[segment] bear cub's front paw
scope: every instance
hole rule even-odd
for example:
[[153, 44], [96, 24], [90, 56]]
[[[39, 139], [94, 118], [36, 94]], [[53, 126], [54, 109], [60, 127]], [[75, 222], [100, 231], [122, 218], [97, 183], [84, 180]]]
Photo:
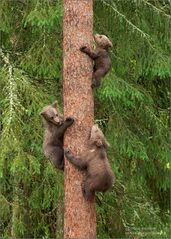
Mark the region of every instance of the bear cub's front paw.
[[70, 150], [67, 148], [65, 148], [64, 151], [64, 153], [66, 157], [66, 159], [70, 161], [71, 157], [72, 159], [72, 154]]
[[66, 121], [73, 122], [74, 122], [74, 118], [72, 117], [68, 117], [67, 116]]
[[64, 152], [65, 156], [67, 156], [71, 154], [71, 153], [70, 149], [66, 148], [64, 148]]
[[84, 51], [88, 49], [88, 47], [86, 46], [82, 46], [81, 48], [80, 46], [80, 51], [84, 52]]
[[64, 148], [64, 153], [66, 154], [70, 152], [71, 151], [67, 148]]

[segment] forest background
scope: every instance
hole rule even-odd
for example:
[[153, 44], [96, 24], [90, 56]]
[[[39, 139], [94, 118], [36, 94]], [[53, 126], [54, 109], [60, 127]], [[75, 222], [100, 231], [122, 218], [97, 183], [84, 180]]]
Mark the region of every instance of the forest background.
[[[105, 78], [101, 87], [95, 91], [95, 120], [103, 130], [111, 146], [108, 151], [109, 159], [116, 177], [116, 182], [112, 189], [105, 194], [98, 194], [99, 200], [97, 206], [97, 238], [124, 238], [128, 237], [159, 238], [169, 238], [170, 230], [169, 224], [170, 192], [169, 135], [169, 99], [170, 95], [169, 82], [171, 76], [170, 53], [170, 5], [169, 0], [94, 0], [94, 33], [106, 34], [113, 41], [112, 58], [112, 70]], [[0, 0], [0, 39], [1, 43], [0, 52], [0, 194], [0, 236], [6, 238], [10, 237], [15, 238], [62, 238], [63, 230], [63, 174], [55, 170], [42, 154], [43, 129], [39, 113], [44, 105], [48, 104], [57, 99], [62, 111], [62, 36], [63, 2], [59, 0]]]

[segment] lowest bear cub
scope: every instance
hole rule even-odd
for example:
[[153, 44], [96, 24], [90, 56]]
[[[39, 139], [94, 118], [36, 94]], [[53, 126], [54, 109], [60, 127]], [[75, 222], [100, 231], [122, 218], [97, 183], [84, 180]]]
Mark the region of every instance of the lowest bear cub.
[[57, 102], [55, 102], [51, 105], [49, 105], [44, 107], [42, 113], [41, 111], [41, 115], [43, 119], [43, 123], [45, 130], [45, 132], [43, 146], [44, 155], [48, 158], [55, 167], [62, 170], [64, 169], [64, 157], [63, 142], [63, 138], [64, 134], [68, 127], [72, 125], [74, 121], [75, 120], [71, 117], [67, 117], [65, 121], [63, 117], [57, 110]]
[[111, 59], [109, 53], [109, 48], [113, 46], [111, 41], [104, 35], [102, 35], [96, 34], [94, 37], [95, 43], [96, 41], [96, 50], [94, 51], [89, 48], [90, 47], [85, 46], [81, 47], [80, 50], [85, 53], [93, 60], [94, 60], [93, 77], [95, 80], [95, 81], [92, 85], [92, 87], [99, 87], [101, 82], [101, 78], [105, 76], [111, 68]]
[[82, 187], [83, 193], [86, 199], [91, 199], [94, 194], [95, 191], [105, 192], [106, 191], [112, 186], [114, 180], [114, 176], [107, 158], [106, 150], [108, 146], [108, 143], [105, 138], [102, 132], [97, 125], [94, 125], [91, 130], [91, 133], [90, 138], [88, 144], [88, 149], [85, 150], [80, 156], [76, 157], [71, 153], [69, 149], [65, 149], [65, 155], [68, 160], [79, 169], [81, 170], [85, 170], [86, 173], [83, 181], [83, 185]]

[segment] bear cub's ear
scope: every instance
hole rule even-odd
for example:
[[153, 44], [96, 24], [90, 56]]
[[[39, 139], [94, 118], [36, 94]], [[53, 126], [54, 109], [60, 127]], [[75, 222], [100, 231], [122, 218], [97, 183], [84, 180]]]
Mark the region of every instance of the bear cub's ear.
[[40, 112], [41, 117], [42, 116], [45, 116], [46, 112], [44, 111]]
[[56, 101], [54, 101], [52, 105], [52, 107], [56, 109], [58, 106], [58, 102]]

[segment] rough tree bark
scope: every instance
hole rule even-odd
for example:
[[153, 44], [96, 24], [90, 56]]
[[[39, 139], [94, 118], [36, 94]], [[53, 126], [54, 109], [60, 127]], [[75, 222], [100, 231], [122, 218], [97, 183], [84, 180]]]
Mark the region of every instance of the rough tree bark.
[[[64, 0], [64, 34], [63, 44], [64, 56], [63, 73], [64, 81], [63, 85], [64, 107], [64, 113], [65, 117], [72, 116], [75, 118], [75, 122], [72, 127], [68, 129], [65, 138], [65, 145], [75, 153], [73, 154], [78, 154], [85, 149], [90, 130], [93, 123], [94, 111], [94, 106], [93, 93], [91, 88], [92, 72], [92, 63], [86, 55], [80, 52], [79, 48], [83, 45], [90, 45], [92, 42], [93, 14], [93, 5], [92, 0]], [[96, 225], [95, 202], [89, 202], [85, 200], [82, 194], [81, 186], [83, 178], [83, 173], [74, 168], [66, 159], [65, 162], [65, 174], [64, 185], [65, 191], [64, 208], [64, 238], [76, 238], [85, 239], [91, 238], [92, 239], [96, 237]]]

